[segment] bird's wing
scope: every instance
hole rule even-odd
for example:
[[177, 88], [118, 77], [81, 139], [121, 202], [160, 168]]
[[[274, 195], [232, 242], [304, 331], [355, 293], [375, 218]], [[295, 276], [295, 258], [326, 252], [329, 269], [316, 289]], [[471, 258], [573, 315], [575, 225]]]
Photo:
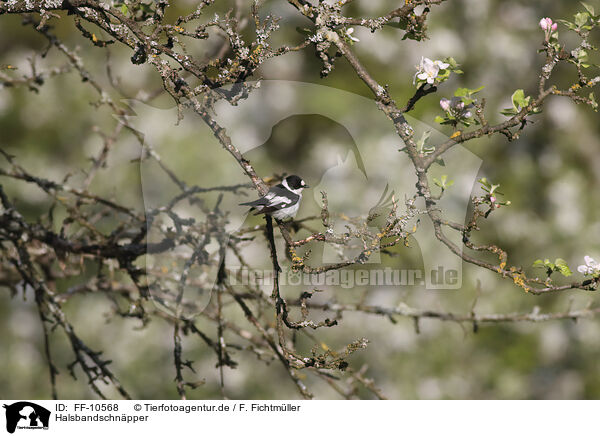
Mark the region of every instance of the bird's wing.
[[275, 210], [289, 206], [297, 202], [300, 196], [286, 189], [283, 185], [279, 184], [271, 188], [266, 195], [252, 202], [240, 203], [243, 205], [254, 207], [262, 206], [263, 208], [267, 208], [271, 210]]
[[295, 203], [299, 200], [300, 196], [292, 192], [284, 187], [284, 186], [280, 184], [271, 188], [265, 197], [265, 198], [269, 200], [269, 206], [275, 207], [275, 206], [279, 205], [282, 207], [286, 207]]
[[265, 203], [265, 198], [263, 197], [254, 201], [248, 202], [240, 203], [240, 205], [245, 206], [249, 206], [254, 207], [259, 206], [263, 206], [267, 203]]

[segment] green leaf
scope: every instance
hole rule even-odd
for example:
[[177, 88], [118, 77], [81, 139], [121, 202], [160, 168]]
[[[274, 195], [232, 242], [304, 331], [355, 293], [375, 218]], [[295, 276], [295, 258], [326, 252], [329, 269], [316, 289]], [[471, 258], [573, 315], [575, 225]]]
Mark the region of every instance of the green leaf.
[[525, 97], [523, 89], [518, 89], [512, 94], [511, 99], [515, 108], [519, 107], [519, 102], [523, 101]]
[[541, 259], [537, 259], [533, 264], [532, 266], [535, 268], [546, 268], [543, 261]]
[[434, 122], [441, 123], [445, 122], [446, 120], [447, 122], [447, 118], [444, 118], [440, 116], [436, 116], [434, 120]]
[[578, 27], [573, 23], [571, 22], [566, 20], [558, 19], [557, 22], [559, 22], [564, 25], [570, 30], [574, 30]]
[[525, 107], [529, 104], [530, 100], [530, 97], [526, 97], [524, 93], [523, 89], [517, 89], [513, 94], [511, 98], [515, 109], [520, 109]]
[[555, 269], [559, 271], [563, 276], [567, 277], [571, 275], [572, 275], [572, 273], [567, 263], [564, 259], [558, 257], [555, 261]]
[[480, 180], [479, 178], [479, 183], [483, 184], [482, 188], [484, 191], [489, 192], [490, 189], [492, 185], [491, 185], [487, 179], [488, 178], [481, 178]]
[[591, 92], [588, 97], [590, 99], [592, 108], [596, 111], [598, 111], [598, 104], [595, 98], [595, 94], [592, 92]]
[[501, 114], [506, 116], [510, 116], [515, 115], [518, 113], [518, 110], [512, 108], [510, 109], [505, 109], [501, 111]]
[[433, 179], [434, 184], [441, 188], [443, 190], [453, 185], [455, 181], [449, 180], [448, 181], [448, 176], [444, 174], [444, 175], [441, 176], [439, 180], [436, 178]]
[[576, 56], [580, 66], [584, 68], [589, 68], [591, 65], [588, 52], [582, 49], [577, 52]]
[[140, 5], [140, 9], [143, 10], [141, 11], [147, 14], [154, 13], [154, 11], [151, 6], [150, 4], [142, 3]]
[[480, 92], [485, 87], [483, 86], [479, 86], [481, 87], [475, 89], [463, 88], [459, 88], [455, 91], [454, 96], [459, 97], [469, 97], [476, 93]]
[[[502, 110], [501, 113], [506, 116], [510, 116], [515, 115], [521, 111], [524, 108], [528, 106], [531, 100], [530, 96], [526, 97], [524, 92], [522, 89], [518, 89], [513, 93], [511, 97], [513, 108], [510, 108]], [[534, 113], [540, 112], [536, 108], [531, 111]]]
[[575, 20], [575, 24], [579, 27], [580, 27], [584, 26], [587, 22], [590, 16], [589, 13], [585, 12], [580, 12], [574, 15]]
[[594, 7], [591, 6], [583, 2], [580, 2], [585, 9], [589, 12], [592, 17], [595, 17], [595, 12]]
[[424, 150], [426, 141], [428, 140], [431, 134], [431, 131], [427, 130], [422, 134], [421, 138], [417, 141], [416, 145], [417, 147], [417, 151], [420, 153]]
[[445, 70], [440, 70], [436, 78], [436, 81], [440, 82], [440, 83], [444, 81], [450, 77], [451, 71], [452, 70], [449, 69]]
[[457, 62], [453, 57], [448, 57], [443, 60], [444, 62], [449, 64], [449, 68], [452, 69], [453, 69], [457, 68], [459, 64]]
[[122, 4], [121, 7], [121, 12], [125, 15], [129, 14], [128, 13], [128, 8], [126, 4]]

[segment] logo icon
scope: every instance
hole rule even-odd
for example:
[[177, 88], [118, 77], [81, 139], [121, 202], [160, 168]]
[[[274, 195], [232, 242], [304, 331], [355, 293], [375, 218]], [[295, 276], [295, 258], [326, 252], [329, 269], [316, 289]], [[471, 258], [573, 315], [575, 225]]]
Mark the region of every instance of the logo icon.
[[6, 428], [9, 433], [14, 433], [16, 429], [48, 429], [50, 416], [51, 412], [43, 407], [31, 402], [23, 401], [8, 405], [4, 405], [6, 417]]

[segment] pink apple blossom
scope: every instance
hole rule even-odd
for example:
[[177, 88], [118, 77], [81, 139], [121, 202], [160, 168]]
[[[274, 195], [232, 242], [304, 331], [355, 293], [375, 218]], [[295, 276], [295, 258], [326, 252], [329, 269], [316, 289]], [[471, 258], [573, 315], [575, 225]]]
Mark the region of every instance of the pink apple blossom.
[[470, 118], [472, 115], [470, 109], [473, 105], [471, 104], [465, 107], [465, 104], [460, 97], [453, 97], [450, 99], [442, 98], [439, 103], [442, 109], [453, 116], [457, 118]]
[[541, 29], [545, 31], [552, 27], [552, 20], [549, 18], [542, 18], [539, 23]]
[[546, 32], [551, 31], [556, 31], [557, 29], [557, 23], [554, 23], [552, 19], [550, 18], [542, 18], [539, 23], [540, 28]]

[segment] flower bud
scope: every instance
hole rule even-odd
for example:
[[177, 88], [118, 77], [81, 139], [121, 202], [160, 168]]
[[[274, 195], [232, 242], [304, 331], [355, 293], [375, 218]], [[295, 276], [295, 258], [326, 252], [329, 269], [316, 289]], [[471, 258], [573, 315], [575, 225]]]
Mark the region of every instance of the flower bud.
[[540, 28], [545, 31], [555, 31], [557, 28], [557, 23], [553, 23], [553, 22], [551, 18], [542, 18], [539, 23]]
[[552, 25], [552, 23], [551, 19], [547, 18], [542, 18], [539, 23], [540, 28], [545, 31], [549, 29]]

